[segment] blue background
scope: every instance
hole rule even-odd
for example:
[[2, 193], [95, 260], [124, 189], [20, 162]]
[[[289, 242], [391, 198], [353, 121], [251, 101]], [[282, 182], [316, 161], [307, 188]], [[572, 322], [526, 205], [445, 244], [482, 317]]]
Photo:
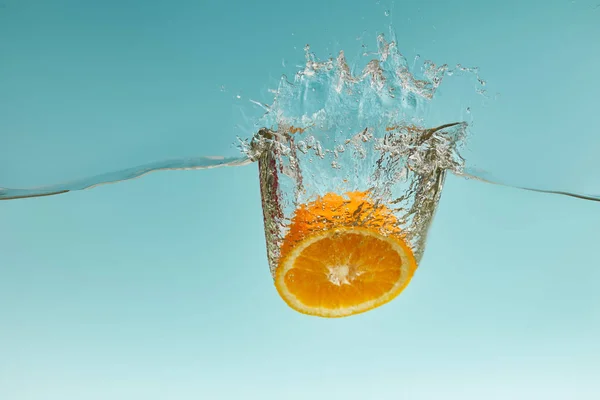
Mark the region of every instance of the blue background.
[[[527, 192], [449, 177], [421, 266], [409, 288], [394, 302], [366, 314], [339, 320], [325, 320], [296, 314], [278, 298], [267, 267], [256, 165], [199, 172], [162, 172], [133, 181], [60, 196], [0, 203], [0, 399], [281, 399], [507, 399], [596, 399], [600, 397], [600, 276], [597, 246], [600, 229], [600, 204]], [[444, 1], [350, 2], [341, 0], [273, 1], [65, 1], [4, 0], [0, 2], [0, 187], [25, 187], [59, 182], [165, 158], [237, 153], [232, 144], [236, 135], [246, 136], [259, 109], [250, 105], [249, 98], [267, 102], [282, 73], [292, 76], [302, 62], [305, 43], [323, 58], [341, 49], [358, 54], [361, 34], [373, 37], [393, 21], [401, 49], [410, 61], [417, 53], [438, 63], [478, 65], [495, 101], [483, 101], [457, 80], [441, 86], [432, 119], [464, 119], [466, 106], [472, 107], [473, 131], [467, 161], [513, 183], [600, 193], [598, 154], [600, 142], [595, 120], [600, 86], [600, 8], [592, 1]]]

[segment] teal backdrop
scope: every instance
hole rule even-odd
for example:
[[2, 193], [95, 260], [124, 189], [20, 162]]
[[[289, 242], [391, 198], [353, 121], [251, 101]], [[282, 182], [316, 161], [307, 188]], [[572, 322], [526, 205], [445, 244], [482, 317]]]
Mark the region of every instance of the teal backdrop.
[[[290, 310], [275, 292], [267, 263], [256, 165], [194, 172], [160, 172], [136, 180], [58, 196], [0, 202], [0, 400], [325, 399], [489, 400], [494, 399], [600, 399], [600, 255], [600, 203], [529, 192], [449, 177], [431, 231], [425, 256], [409, 288], [390, 305], [347, 319], [329, 320], [305, 316]], [[410, 61], [419, 55], [435, 62], [479, 67], [490, 98], [475, 96], [473, 83], [465, 78], [442, 83], [430, 115], [433, 120], [467, 120], [473, 124], [466, 161], [509, 183], [600, 194], [598, 99], [600, 88], [600, 5], [590, 0], [421, 1], [275, 0], [254, 1], [0, 0], [0, 187], [27, 187], [56, 183], [163, 159], [204, 155], [234, 155], [236, 135], [247, 137], [261, 111], [249, 99], [268, 103], [282, 73], [291, 77], [303, 62], [306, 43], [322, 59], [343, 49], [354, 58], [364, 43], [374, 49], [376, 34], [394, 26], [401, 50]]]

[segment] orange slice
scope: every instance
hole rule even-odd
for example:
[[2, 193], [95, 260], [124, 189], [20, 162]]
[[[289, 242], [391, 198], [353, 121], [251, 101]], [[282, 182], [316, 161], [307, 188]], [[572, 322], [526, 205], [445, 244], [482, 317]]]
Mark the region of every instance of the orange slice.
[[371, 201], [366, 192], [351, 192], [345, 198], [336, 194], [328, 194], [309, 204], [299, 207], [294, 216], [281, 249], [281, 257], [275, 273], [275, 285], [281, 297], [292, 308], [302, 313], [324, 317], [343, 317], [365, 312], [391, 301], [408, 285], [417, 267], [413, 253], [397, 225], [397, 219], [389, 209]]

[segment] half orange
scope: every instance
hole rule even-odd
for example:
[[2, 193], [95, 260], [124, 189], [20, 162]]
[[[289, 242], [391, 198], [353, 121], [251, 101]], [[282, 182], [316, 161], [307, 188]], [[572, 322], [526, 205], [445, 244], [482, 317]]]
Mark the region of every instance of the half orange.
[[417, 267], [413, 253], [398, 226], [396, 217], [387, 207], [375, 204], [365, 192], [350, 192], [345, 197], [335, 194], [328, 194], [311, 203], [302, 206], [296, 211], [281, 249], [281, 257], [275, 273], [275, 285], [281, 297], [292, 308], [302, 313], [324, 317], [344, 317], [367, 311], [391, 301], [408, 285]]

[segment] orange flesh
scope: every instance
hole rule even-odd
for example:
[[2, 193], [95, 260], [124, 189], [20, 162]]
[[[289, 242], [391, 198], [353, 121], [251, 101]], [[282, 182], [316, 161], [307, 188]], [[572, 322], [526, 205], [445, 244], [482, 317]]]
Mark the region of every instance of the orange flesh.
[[333, 193], [329, 193], [311, 203], [301, 205], [296, 211], [281, 249], [281, 258], [285, 256], [297, 242], [313, 233], [340, 227], [350, 227], [357, 226], [379, 230], [385, 235], [394, 235], [403, 236], [397, 225], [397, 217], [386, 207], [381, 205], [375, 206], [369, 197], [368, 192], [347, 192], [346, 197]]

